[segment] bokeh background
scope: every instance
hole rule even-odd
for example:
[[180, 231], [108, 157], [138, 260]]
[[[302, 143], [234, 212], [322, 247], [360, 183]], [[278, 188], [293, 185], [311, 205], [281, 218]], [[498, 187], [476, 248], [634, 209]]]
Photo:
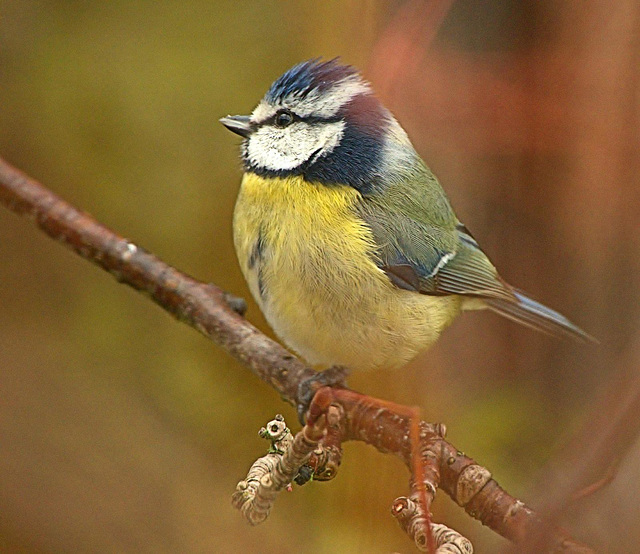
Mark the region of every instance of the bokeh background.
[[[638, 411], [617, 412], [635, 394], [640, 355], [640, 6], [635, 0], [349, 1], [50, 1], [0, 0], [0, 155], [104, 223], [184, 271], [249, 299], [231, 245], [231, 213], [240, 178], [238, 139], [216, 122], [223, 114], [249, 113], [274, 78], [301, 59], [338, 56], [362, 69], [442, 181], [458, 213], [509, 281], [572, 318], [601, 341], [598, 347], [553, 340], [487, 313], [464, 314], [431, 350], [402, 371], [354, 375], [349, 383], [356, 389], [391, 400], [421, 406], [425, 419], [447, 423], [450, 441], [488, 467], [507, 490], [534, 505], [548, 508], [579, 538], [605, 551], [635, 552], [640, 538], [640, 448], [636, 441]], [[268, 387], [192, 329], [176, 321], [145, 298], [42, 235], [30, 223], [1, 208], [0, 213], [0, 551], [13, 552], [411, 552], [412, 546], [388, 513], [392, 499], [407, 492], [408, 474], [400, 461], [360, 444], [347, 443], [340, 475], [330, 484], [312, 484], [280, 496], [268, 522], [251, 529], [230, 506], [231, 493], [254, 459], [266, 450], [256, 431], [280, 411], [296, 429], [295, 413]], [[470, 537], [479, 552], [497, 552], [508, 545], [440, 494], [433, 515]], [[572, 486], [595, 454], [607, 463], [593, 466], [586, 482], [613, 474], [611, 484], [561, 511], [563, 483]], [[250, 301], [248, 319], [270, 333], [255, 305]]]

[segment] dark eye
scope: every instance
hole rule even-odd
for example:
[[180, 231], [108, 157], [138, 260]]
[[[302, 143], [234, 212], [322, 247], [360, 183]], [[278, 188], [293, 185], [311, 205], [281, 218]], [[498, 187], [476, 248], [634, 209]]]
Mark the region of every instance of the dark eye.
[[274, 121], [276, 126], [282, 128], [286, 127], [291, 124], [294, 120], [293, 114], [288, 111], [280, 111], [275, 115], [275, 119]]

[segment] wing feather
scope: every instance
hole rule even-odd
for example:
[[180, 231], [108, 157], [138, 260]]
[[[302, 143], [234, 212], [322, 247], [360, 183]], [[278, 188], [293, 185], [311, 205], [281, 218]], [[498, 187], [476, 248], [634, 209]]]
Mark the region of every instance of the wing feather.
[[513, 320], [546, 333], [589, 341], [595, 340], [562, 315], [538, 303], [516, 290], [502, 279], [494, 266], [464, 225], [457, 221], [452, 212], [436, 221], [429, 220], [425, 215], [432, 212], [416, 203], [415, 197], [406, 193], [392, 194], [382, 203], [376, 196], [364, 198], [360, 214], [372, 230], [378, 249], [376, 262], [395, 286], [402, 289], [433, 296], [458, 295], [479, 299], [491, 310]]

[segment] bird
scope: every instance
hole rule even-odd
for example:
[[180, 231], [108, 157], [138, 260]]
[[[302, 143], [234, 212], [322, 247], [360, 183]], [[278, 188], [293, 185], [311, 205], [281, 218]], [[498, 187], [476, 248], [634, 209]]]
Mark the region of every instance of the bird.
[[469, 230], [458, 219], [438, 179], [415, 150], [407, 134], [356, 69], [337, 58], [326, 61], [318, 58], [298, 63], [275, 80], [250, 116], [226, 116], [219, 120], [226, 128], [242, 137], [241, 158], [244, 172], [233, 214], [234, 243], [241, 270], [256, 301], [271, 327], [284, 343], [313, 366], [345, 366], [351, 370], [392, 369], [402, 367], [431, 346], [462, 311], [487, 309], [545, 333], [589, 341], [592, 337], [561, 314], [532, 299], [505, 282]]

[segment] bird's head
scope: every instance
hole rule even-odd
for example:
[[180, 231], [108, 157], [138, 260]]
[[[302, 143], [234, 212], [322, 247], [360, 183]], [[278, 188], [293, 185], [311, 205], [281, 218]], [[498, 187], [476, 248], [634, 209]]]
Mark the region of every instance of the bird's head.
[[315, 60], [299, 63], [276, 80], [250, 116], [228, 116], [220, 120], [230, 130], [244, 137], [242, 152], [245, 170], [267, 177], [303, 176], [308, 181], [326, 184], [347, 184], [364, 192], [373, 186], [380, 173], [381, 158], [389, 134], [406, 136], [387, 109], [374, 96], [370, 86], [353, 67], [340, 64], [337, 59], [326, 61]]

